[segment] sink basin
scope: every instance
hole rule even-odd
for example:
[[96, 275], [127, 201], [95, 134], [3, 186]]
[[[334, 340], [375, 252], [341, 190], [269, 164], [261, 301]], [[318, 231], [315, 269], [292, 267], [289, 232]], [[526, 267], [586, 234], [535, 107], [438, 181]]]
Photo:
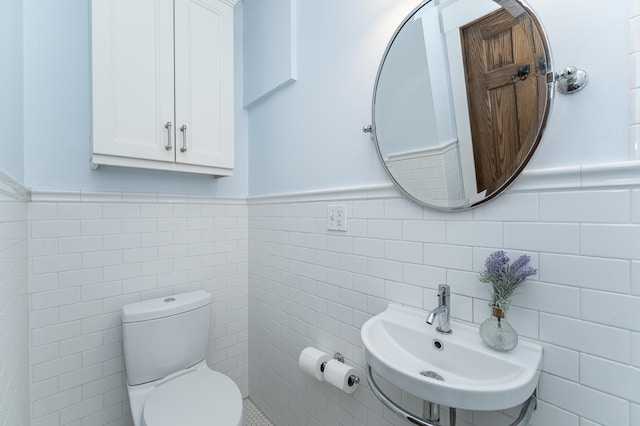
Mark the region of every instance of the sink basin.
[[472, 410], [499, 410], [513, 407], [527, 400], [535, 390], [539, 380], [542, 356], [542, 348], [538, 345], [520, 339], [518, 346], [510, 352], [497, 352], [483, 343], [478, 332], [478, 327], [467, 323], [451, 320], [452, 335], [437, 334], [434, 326], [425, 323], [427, 312], [390, 304], [385, 311], [368, 320], [362, 327], [361, 332], [366, 361], [376, 373], [401, 389], [424, 400], [450, 407]]

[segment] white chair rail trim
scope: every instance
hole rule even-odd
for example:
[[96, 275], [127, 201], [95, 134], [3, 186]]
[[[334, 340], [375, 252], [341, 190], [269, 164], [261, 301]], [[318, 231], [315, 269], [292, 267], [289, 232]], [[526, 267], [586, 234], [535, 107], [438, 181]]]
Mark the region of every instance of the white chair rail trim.
[[[525, 170], [504, 193], [521, 193], [532, 192], [592, 190], [618, 188], [640, 188], [640, 160], [614, 163], [563, 167], [532, 170]], [[319, 202], [341, 200], [353, 200], [403, 198], [402, 194], [391, 183], [382, 184], [333, 188], [285, 193], [248, 196], [249, 205], [306, 202]]]

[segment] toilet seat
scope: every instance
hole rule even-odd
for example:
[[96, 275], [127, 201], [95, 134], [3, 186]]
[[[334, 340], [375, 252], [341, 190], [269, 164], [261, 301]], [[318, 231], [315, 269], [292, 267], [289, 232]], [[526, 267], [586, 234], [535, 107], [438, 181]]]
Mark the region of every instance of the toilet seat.
[[174, 426], [179, 425], [202, 426], [242, 426], [243, 418], [243, 407], [241, 394], [237, 386], [229, 377], [206, 368], [199, 370], [190, 370], [159, 385], [152, 391], [147, 399], [143, 409], [142, 422], [143, 426]]

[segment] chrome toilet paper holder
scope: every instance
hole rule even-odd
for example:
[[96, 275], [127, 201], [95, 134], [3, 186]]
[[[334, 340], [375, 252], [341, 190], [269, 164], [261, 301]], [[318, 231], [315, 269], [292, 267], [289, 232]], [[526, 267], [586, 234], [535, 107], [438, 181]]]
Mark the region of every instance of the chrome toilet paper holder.
[[[350, 375], [348, 381], [348, 385], [350, 386], [354, 386], [354, 384], [358, 384], [360, 383], [360, 379], [358, 376], [354, 375]], [[337, 352], [335, 353], [334, 354], [333, 359], [337, 360], [339, 362], [344, 363], [344, 357], [341, 353]], [[324, 374], [325, 365], [326, 367], [327, 362], [323, 362], [320, 367], [322, 373], [323, 372]]]

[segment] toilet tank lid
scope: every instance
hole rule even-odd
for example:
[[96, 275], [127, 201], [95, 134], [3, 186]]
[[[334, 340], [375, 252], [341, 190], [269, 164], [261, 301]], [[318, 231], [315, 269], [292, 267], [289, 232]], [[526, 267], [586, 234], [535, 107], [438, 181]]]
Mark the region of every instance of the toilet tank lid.
[[205, 306], [211, 303], [211, 297], [210, 293], [200, 290], [191, 292], [162, 297], [134, 303], [123, 306], [122, 311], [122, 322], [126, 323], [143, 321], [157, 319], [179, 314]]

